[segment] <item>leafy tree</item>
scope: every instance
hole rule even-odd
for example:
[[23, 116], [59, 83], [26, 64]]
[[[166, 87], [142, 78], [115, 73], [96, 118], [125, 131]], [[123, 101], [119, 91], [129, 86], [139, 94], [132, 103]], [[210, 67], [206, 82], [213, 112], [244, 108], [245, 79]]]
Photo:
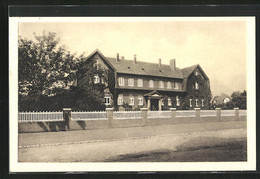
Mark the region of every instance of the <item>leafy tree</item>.
[[59, 39], [57, 38], [55, 33], [51, 32], [46, 33], [44, 31], [42, 35], [38, 35], [34, 34], [34, 40], [29, 40], [19, 37], [18, 46], [18, 70], [19, 92], [21, 94], [28, 95], [31, 97], [39, 98], [40, 95], [51, 96], [58, 94], [63, 92], [65, 88], [68, 88], [69, 84], [75, 77], [75, 73], [76, 61], [75, 54], [71, 54], [64, 46], [59, 46]]
[[245, 90], [241, 93], [235, 92], [231, 95], [232, 99], [232, 103], [233, 103], [235, 107], [237, 107], [241, 109], [246, 109], [247, 107], [247, 101], [246, 103], [247, 97], [247, 92]]

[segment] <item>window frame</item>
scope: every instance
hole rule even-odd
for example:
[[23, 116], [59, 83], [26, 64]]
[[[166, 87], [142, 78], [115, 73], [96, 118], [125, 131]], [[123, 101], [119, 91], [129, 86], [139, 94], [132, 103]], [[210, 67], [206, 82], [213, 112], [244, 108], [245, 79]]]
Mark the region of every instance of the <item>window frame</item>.
[[170, 97], [168, 97], [168, 106], [172, 106], [172, 101]]
[[100, 83], [100, 79], [99, 75], [95, 74], [93, 78], [94, 78], [93, 82], [95, 83], [93, 84], [97, 84]]
[[124, 86], [125, 85], [125, 81], [124, 77], [119, 77], [118, 80], [118, 85], [120, 86]]
[[123, 105], [123, 94], [119, 94], [118, 97], [117, 101], [117, 105]]
[[[139, 96], [138, 99], [138, 105], [141, 106], [143, 105], [143, 97]], [[141, 104], [140, 102], [141, 100]]]
[[167, 84], [167, 89], [172, 89], [172, 85], [170, 81], [168, 81]]
[[143, 79], [139, 78], [138, 80], [137, 78], [137, 86], [139, 87], [143, 87]]
[[176, 97], [176, 106], [180, 106], [180, 100], [178, 94]]
[[150, 88], [154, 88], [154, 81], [153, 80], [149, 80], [149, 86]]
[[128, 78], [128, 86], [134, 86], [134, 78]]
[[178, 84], [177, 82], [174, 82], [174, 89], [179, 89]]
[[[134, 106], [134, 100], [134, 96], [129, 96], [129, 104], [130, 106]], [[132, 101], [133, 103], [131, 103]]]
[[[108, 96], [103, 97], [105, 98], [105, 105], [111, 105], [111, 98], [112, 97]], [[108, 98], [108, 104], [107, 102], [106, 98], [107, 100]]]
[[159, 88], [164, 88], [164, 81], [160, 80], [159, 83]]

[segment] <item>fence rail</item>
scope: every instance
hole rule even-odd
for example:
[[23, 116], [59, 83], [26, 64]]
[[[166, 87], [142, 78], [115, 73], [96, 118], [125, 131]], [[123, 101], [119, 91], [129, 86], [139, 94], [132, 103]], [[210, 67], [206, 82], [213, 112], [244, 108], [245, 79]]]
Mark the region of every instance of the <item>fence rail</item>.
[[45, 122], [58, 121], [62, 121], [63, 119], [63, 112], [19, 112], [18, 115], [18, 122]]
[[73, 111], [72, 113], [71, 111], [71, 119], [72, 121], [87, 120], [107, 120], [107, 115], [106, 111], [94, 111], [90, 112], [86, 111], [82, 112]]
[[[19, 112], [18, 115], [18, 122], [44, 122], [59, 121], [63, 121], [63, 112], [59, 111], [60, 112]], [[109, 120], [108, 112], [106, 111], [72, 111], [71, 114], [71, 120], [73, 121], [96, 120]], [[147, 111], [147, 118], [171, 118], [172, 116], [176, 116], [177, 118], [188, 117], [196, 117], [196, 111], [194, 110], [176, 110], [178, 111], [172, 110], [174, 111]], [[111, 111], [111, 116], [112, 118], [112, 115], [115, 120], [120, 119], [142, 119], [142, 111]], [[197, 114], [200, 117], [213, 117], [218, 115], [217, 110], [199, 110]], [[220, 116], [236, 116], [236, 114], [235, 110], [220, 110]], [[246, 116], [247, 114], [247, 110], [239, 110], [238, 113], [239, 116]]]
[[136, 119], [140, 118], [138, 119], [142, 118], [142, 116], [141, 111], [114, 111], [113, 114], [113, 118], [116, 119]]
[[147, 118], [170, 118], [172, 113], [170, 112], [172, 111], [148, 111], [147, 114]]

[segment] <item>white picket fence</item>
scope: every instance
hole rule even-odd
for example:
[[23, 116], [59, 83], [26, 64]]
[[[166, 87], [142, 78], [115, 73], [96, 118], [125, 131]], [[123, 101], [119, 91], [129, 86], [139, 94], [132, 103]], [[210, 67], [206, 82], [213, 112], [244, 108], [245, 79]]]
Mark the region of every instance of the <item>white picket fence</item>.
[[116, 119], [140, 119], [142, 118], [142, 114], [141, 111], [113, 111], [113, 118]]
[[[60, 112], [19, 112], [18, 115], [18, 122], [41, 122], [62, 121], [63, 119], [63, 112], [59, 111]], [[92, 120], [108, 120], [107, 113], [106, 111], [72, 111], [71, 114], [71, 121]], [[115, 120], [120, 119], [141, 119], [142, 117], [142, 112], [140, 111], [113, 111], [113, 117]], [[147, 111], [147, 118], [171, 118], [172, 114], [172, 111]], [[196, 115], [196, 111], [194, 110], [177, 110], [176, 113], [176, 117], [195, 117]], [[217, 116], [217, 110], [201, 110], [200, 112], [200, 116], [203, 117]], [[221, 116], [235, 116], [235, 110], [221, 110]], [[246, 116], [247, 114], [247, 110], [239, 110], [239, 116]]]
[[72, 111], [71, 114], [71, 119], [72, 121], [87, 120], [109, 120], [107, 119], [107, 115], [106, 111]]
[[173, 112], [166, 110], [168, 111], [148, 111], [147, 114], [147, 118], [170, 118], [172, 113]]
[[63, 119], [63, 112], [59, 111], [60, 112], [19, 112], [18, 115], [18, 122], [45, 122], [58, 121], [62, 121]]

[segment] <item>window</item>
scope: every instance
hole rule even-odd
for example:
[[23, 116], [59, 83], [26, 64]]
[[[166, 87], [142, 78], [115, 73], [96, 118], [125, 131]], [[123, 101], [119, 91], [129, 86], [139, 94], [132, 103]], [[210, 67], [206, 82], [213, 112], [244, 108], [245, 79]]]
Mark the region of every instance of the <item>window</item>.
[[94, 75], [94, 82], [95, 84], [100, 83], [100, 79], [98, 75]]
[[192, 107], [192, 99], [188, 99], [190, 100], [190, 107]]
[[138, 96], [138, 105], [143, 105], [143, 97], [142, 96]]
[[129, 105], [133, 106], [134, 104], [134, 96], [129, 96]]
[[119, 77], [118, 81], [119, 85], [120, 86], [124, 86], [124, 78], [123, 77]]
[[161, 103], [162, 101], [162, 106], [164, 106], [164, 99], [162, 99], [162, 100]]
[[164, 82], [163, 81], [159, 81], [159, 88], [164, 88]]
[[134, 78], [128, 78], [128, 86], [134, 86]]
[[179, 96], [176, 96], [176, 106], [180, 106], [180, 103]]
[[118, 105], [123, 105], [123, 94], [119, 94], [118, 97]]
[[154, 82], [155, 81], [151, 80], [149, 82], [149, 87], [152, 87], [150, 88], [154, 87]]
[[168, 81], [167, 84], [167, 89], [171, 89], [172, 88], [171, 84], [172, 83]]
[[138, 84], [138, 87], [143, 87], [143, 79], [138, 79], [137, 84], [138, 82], [137, 86]]
[[198, 99], [196, 99], [195, 102], [196, 103], [196, 107], [198, 107]]
[[174, 89], [178, 89], [178, 83], [176, 82], [174, 82]]
[[195, 82], [195, 89], [199, 89], [199, 86], [197, 82]]
[[202, 100], [201, 103], [202, 101], [202, 106], [204, 106], [204, 99], [202, 99]]
[[105, 97], [105, 105], [110, 105], [110, 97]]
[[199, 73], [196, 69], [195, 74], [197, 77]]
[[172, 106], [172, 102], [171, 98], [168, 98], [168, 106]]

